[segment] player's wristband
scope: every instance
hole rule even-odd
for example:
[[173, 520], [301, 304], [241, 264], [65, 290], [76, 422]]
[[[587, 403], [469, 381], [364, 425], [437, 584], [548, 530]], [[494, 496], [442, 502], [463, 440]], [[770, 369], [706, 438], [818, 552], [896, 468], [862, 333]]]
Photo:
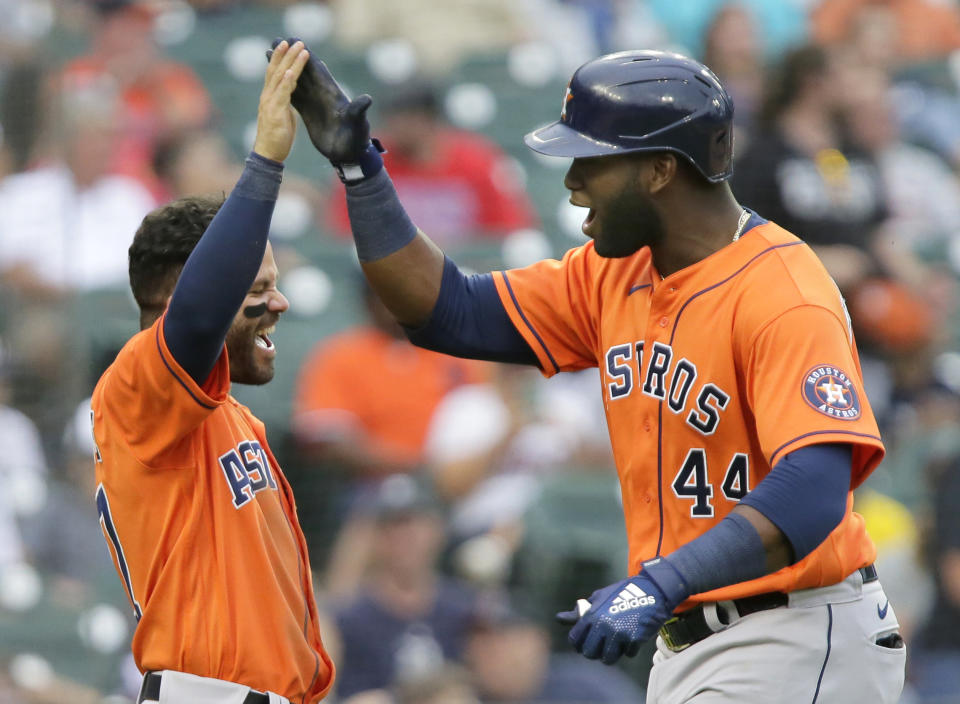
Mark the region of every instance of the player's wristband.
[[686, 600], [691, 594], [689, 585], [675, 566], [667, 558], [659, 557], [643, 562], [641, 575], [644, 575], [658, 586], [664, 594], [669, 603], [671, 609]]
[[[682, 581], [688, 595], [697, 594], [761, 577], [768, 573], [765, 548], [759, 535], [748, 519], [738, 513], [730, 513], [714, 527], [696, 539], [682, 546], [668, 556], [659, 558], [656, 565], [651, 564], [651, 575], [662, 589], [676, 588], [667, 569], [666, 562], [675, 575], [674, 579]], [[664, 579], [664, 585], [660, 584], [659, 579]]]
[[332, 164], [343, 184], [354, 184], [370, 178], [383, 169], [383, 161], [381, 155], [385, 151], [378, 139], [372, 138], [369, 145], [359, 156], [356, 163]]
[[346, 189], [347, 208], [359, 261], [364, 262], [376, 261], [397, 251], [408, 244], [416, 237], [417, 229], [405, 211], [386, 170], [381, 169], [377, 174], [356, 183], [348, 183]]

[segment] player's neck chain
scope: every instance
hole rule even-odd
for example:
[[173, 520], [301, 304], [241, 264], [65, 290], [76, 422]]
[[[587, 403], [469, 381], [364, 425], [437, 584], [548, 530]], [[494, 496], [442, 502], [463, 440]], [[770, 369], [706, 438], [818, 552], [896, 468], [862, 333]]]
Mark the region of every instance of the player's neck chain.
[[[732, 242], [737, 242], [743, 232], [743, 230], [750, 217], [750, 213], [747, 209], [742, 209], [736, 230], [732, 238]], [[660, 281], [664, 280], [664, 275], [660, 273]]]
[[749, 221], [750, 215], [749, 211], [745, 209], [742, 209], [742, 212], [739, 218], [737, 227], [732, 239], [732, 242], [737, 242], [740, 237], [747, 222]]

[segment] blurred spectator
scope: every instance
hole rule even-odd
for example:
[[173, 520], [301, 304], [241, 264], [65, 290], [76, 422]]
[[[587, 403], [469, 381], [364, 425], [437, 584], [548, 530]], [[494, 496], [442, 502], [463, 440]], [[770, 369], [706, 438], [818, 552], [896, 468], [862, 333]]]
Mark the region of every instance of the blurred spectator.
[[445, 664], [434, 670], [430, 670], [418, 676], [413, 676], [398, 684], [389, 691], [384, 689], [366, 690], [341, 701], [341, 704], [481, 704], [474, 691], [468, 673], [458, 665]]
[[0, 494], [0, 574], [8, 567], [21, 565], [28, 557], [19, 523], [23, 516], [33, 514], [42, 505], [46, 492], [46, 483], [48, 468], [38, 428], [27, 416], [11, 405], [9, 378], [13, 370], [9, 360], [0, 356], [0, 445], [5, 449], [5, 458], [0, 470], [0, 482], [5, 488]]
[[159, 179], [163, 194], [161, 201], [171, 200], [189, 195], [230, 193], [242, 170], [242, 166], [232, 153], [226, 140], [220, 133], [210, 129], [189, 129], [168, 134], [158, 140], [153, 159], [153, 169]]
[[47, 117], [46, 111], [49, 107], [42, 88], [44, 81], [43, 69], [35, 61], [25, 60], [10, 67], [0, 82], [0, 153], [0, 176], [0, 180], [10, 173], [21, 172], [28, 167], [36, 153], [42, 125]]
[[954, 3], [941, 0], [823, 0], [812, 10], [811, 20], [814, 39], [824, 44], [839, 44], [848, 42], [865, 33], [877, 32], [873, 37], [882, 38], [881, 31], [889, 36], [887, 41], [874, 43], [889, 57], [899, 62], [921, 61], [943, 57], [953, 50], [960, 49], [960, 8]]
[[427, 456], [438, 490], [446, 501], [454, 503], [451, 519], [451, 528], [455, 537], [469, 537], [499, 524], [518, 519], [529, 502], [535, 497], [538, 473], [565, 462], [572, 452], [572, 438], [565, 437], [559, 427], [551, 427], [543, 421], [534, 398], [540, 377], [537, 370], [516, 365], [497, 364], [490, 384], [465, 385], [451, 391], [439, 404], [431, 421], [427, 442]]
[[206, 90], [191, 68], [166, 58], [154, 39], [153, 30], [155, 7], [149, 0], [89, 0], [95, 15], [90, 52], [67, 63], [63, 70], [62, 80], [75, 86], [109, 77], [115, 82], [121, 99], [122, 110], [119, 139], [111, 155], [111, 170], [139, 179], [150, 188], [156, 187], [151, 161], [156, 140], [170, 132], [203, 126], [209, 122], [212, 114], [212, 103]]
[[335, 611], [335, 618], [342, 640], [343, 654], [338, 666], [338, 693], [345, 698], [363, 690], [388, 688], [436, 671], [446, 661], [456, 661], [462, 655], [474, 610], [474, 595], [468, 587], [442, 577], [437, 568], [437, 561], [444, 542], [444, 524], [433, 496], [419, 483], [407, 475], [396, 475], [385, 479], [376, 492], [368, 513], [367, 575], [348, 603]]
[[[221, 133], [211, 128], [196, 128], [172, 132], [158, 140], [153, 159], [153, 168], [157, 176], [161, 202], [183, 197], [205, 194], [225, 197], [231, 190], [239, 177], [243, 165]], [[292, 172], [288, 164], [280, 191], [271, 226], [271, 235], [275, 236], [273, 241], [274, 255], [284, 270], [288, 271], [303, 264], [304, 260], [295, 249], [287, 244], [284, 235], [293, 238], [309, 227], [313, 212], [319, 208], [324, 196], [316, 184]]]
[[941, 158], [929, 150], [905, 142], [899, 137], [895, 107], [896, 95], [887, 76], [879, 70], [860, 69], [844, 83], [843, 98], [844, 115], [851, 135], [857, 145], [872, 155], [879, 168], [885, 190], [890, 219], [887, 224], [895, 230], [899, 242], [904, 250], [915, 250], [960, 238], [960, 182]]
[[127, 249], [142, 218], [155, 204], [153, 197], [141, 184], [131, 178], [110, 173], [109, 160], [116, 144], [117, 96], [110, 82], [99, 80], [80, 86], [67, 86], [58, 96], [51, 160], [45, 165], [27, 172], [10, 176], [0, 183], [0, 274], [6, 284], [30, 297], [58, 295], [65, 292], [124, 286], [127, 280]]
[[775, 71], [769, 76], [759, 131], [736, 165], [732, 186], [742, 203], [794, 233], [814, 247], [842, 290], [849, 291], [872, 271], [873, 263], [867, 250], [874, 230], [886, 217], [882, 183], [878, 170], [869, 157], [851, 148], [836, 117], [840, 104], [840, 86], [828, 53], [818, 47], [808, 46], [787, 53]]
[[381, 0], [329, 0], [335, 14], [338, 40], [346, 48], [365, 49], [378, 40], [402, 38], [413, 45], [422, 68], [431, 74], [447, 71], [466, 55], [506, 49], [530, 34], [530, 29], [524, 22], [516, 0], [450, 0], [440, 3], [430, 0], [394, 0], [386, 3]]
[[[850, 64], [848, 52], [832, 53], [813, 45], [790, 51], [770, 77], [759, 130], [746, 154], [737, 162], [732, 185], [741, 202], [794, 233], [812, 246], [848, 301], [852, 319], [862, 351], [877, 354], [908, 354], [932, 342], [936, 320], [924, 296], [933, 289], [930, 277], [912, 254], [908, 247], [890, 243], [896, 232], [896, 222], [890, 219], [887, 185], [877, 155], [878, 142], [854, 139], [842, 117], [855, 117], [855, 127], [864, 121], [878, 119], [873, 113], [854, 108], [850, 93], [858, 93], [875, 71], [861, 64]], [[948, 307], [944, 294], [932, 294]], [[924, 281], [917, 290], [910, 285]], [[948, 292], [953, 288], [948, 284], [941, 288]]]
[[8, 316], [2, 334], [9, 347], [10, 371], [7, 380], [12, 406], [26, 415], [39, 431], [43, 453], [50, 466], [60, 466], [64, 424], [73, 412], [76, 402], [90, 391], [83, 388], [84, 377], [76, 371], [84, 366], [87, 349], [83, 338], [70, 319], [73, 311], [61, 301], [44, 301], [18, 295], [14, 288], [0, 288], [5, 294], [0, 312]]
[[892, 70], [901, 57], [890, 48], [898, 42], [900, 35], [895, 19], [882, 0], [880, 2], [861, 6], [852, 18], [842, 38], [833, 40], [819, 36], [813, 37], [821, 45], [831, 50], [848, 51], [855, 65], [865, 65], [887, 71]]
[[735, 129], [735, 145], [738, 150], [744, 150], [754, 130], [756, 113], [762, 98], [764, 73], [763, 49], [755, 17], [747, 7], [739, 3], [730, 3], [718, 9], [706, 30], [703, 43], [703, 61], [720, 79], [733, 100], [736, 112]]
[[366, 690], [345, 698], [338, 700], [338, 704], [396, 704], [394, 697], [389, 691], [382, 689], [376, 689], [374, 690]]
[[871, 247], [884, 269], [922, 298], [935, 314], [937, 329], [946, 332], [946, 321], [953, 314], [956, 285], [950, 271], [929, 266], [917, 255], [924, 251], [929, 259], [948, 251], [951, 241], [960, 237], [960, 183], [943, 161], [930, 151], [907, 143], [898, 137], [890, 83], [885, 74], [879, 70], [857, 69], [844, 84], [843, 114], [854, 142], [872, 157], [878, 168], [883, 185], [888, 216]]
[[955, 87], [948, 90], [924, 80], [912, 79], [899, 81], [895, 86], [895, 100], [900, 130], [905, 139], [933, 150], [952, 165], [955, 171], [960, 172], [960, 120], [956, 119], [960, 111], [960, 97]]
[[105, 587], [111, 592], [120, 594], [115, 585], [115, 571], [108, 551], [103, 549], [100, 525], [91, 519], [91, 498], [97, 492], [91, 461], [95, 453], [90, 422], [90, 404], [88, 398], [78, 406], [71, 422], [66, 429], [66, 465], [61, 477], [52, 478], [47, 482], [44, 500], [37, 510], [23, 523], [24, 541], [35, 565], [47, 575], [55, 578], [54, 588], [69, 598], [92, 597]]
[[330, 337], [318, 344], [306, 359], [300, 371], [294, 405], [293, 430], [301, 450], [307, 459], [344, 469], [357, 479], [379, 478], [392, 473], [414, 471], [422, 460], [428, 424], [436, 406], [447, 392], [459, 385], [485, 379], [486, 365], [450, 357], [415, 347], [407, 341], [401, 329], [376, 295], [358, 274], [357, 281], [369, 317], [366, 323]]
[[550, 654], [548, 634], [543, 627], [513, 608], [504, 596], [488, 595], [481, 601], [466, 653], [466, 661], [481, 699], [486, 704], [501, 702], [532, 704], [560, 704], [565, 703], [620, 704], [643, 701], [643, 695], [626, 675], [618, 669], [587, 660], [572, 653], [560, 655]]
[[[448, 531], [454, 545], [469, 540], [456, 554], [455, 561], [460, 575], [481, 582], [500, 582], [523, 533], [523, 514], [538, 495], [543, 478], [581, 464], [612, 473], [612, 463], [602, 404], [595, 395], [595, 372], [585, 372], [590, 389], [578, 390], [573, 382], [548, 387], [537, 370], [519, 365], [495, 364], [491, 383], [460, 386], [449, 393], [439, 404], [432, 418], [426, 444], [427, 461], [439, 493], [451, 506]], [[499, 539], [480, 548], [472, 539], [487, 533]], [[479, 559], [473, 549], [486, 549], [487, 559]], [[497, 558], [489, 549], [503, 548]]]
[[[680, 2], [673, 0], [632, 0], [645, 3], [665, 29], [673, 44], [691, 56], [704, 56], [703, 41], [707, 35], [707, 29], [717, 13], [727, 6], [733, 4], [730, 0], [684, 0]], [[737, 4], [749, 10], [756, 21], [762, 43], [762, 49], [765, 56], [776, 56], [806, 38], [807, 28], [806, 8], [809, 4], [808, 0], [780, 0], [774, 3], [767, 0], [740, 0]]]
[[[848, 56], [850, 66], [858, 68], [868, 67], [893, 74], [895, 81], [893, 105], [900, 132], [904, 139], [931, 149], [960, 170], [960, 122], [955, 118], [960, 112], [957, 79], [952, 76], [948, 57], [950, 41], [938, 46], [937, 37], [954, 36], [960, 40], [960, 10], [955, 3], [929, 2], [925, 0], [883, 0], [868, 2], [854, 1], [828, 2], [820, 7], [830, 19], [842, 20], [843, 31], [836, 36], [829, 32], [821, 32], [818, 39]], [[918, 55], [906, 55], [891, 48], [902, 42], [905, 37], [910, 37]]]
[[468, 673], [458, 666], [448, 664], [436, 671], [427, 674], [419, 678], [411, 678], [400, 683], [395, 689], [395, 704], [480, 704], [471, 684]]
[[20, 564], [26, 557], [17, 518], [18, 513], [28, 513], [35, 509], [44, 492], [44, 485], [47, 469], [37, 428], [28, 417], [9, 405], [8, 391], [5, 378], [9, 371], [9, 365], [3, 364], [0, 375], [0, 443], [5, 449], [5, 460], [0, 471], [0, 480], [5, 488], [0, 494], [0, 574], [7, 566]]
[[[501, 238], [518, 229], [535, 227], [537, 222], [535, 211], [515, 173], [513, 163], [496, 145], [479, 135], [452, 128], [444, 123], [434, 89], [426, 84], [410, 85], [385, 103], [382, 126], [377, 132], [387, 150], [384, 162], [412, 220], [442, 247], [477, 237]], [[343, 189], [339, 184], [330, 214], [337, 231], [345, 236], [350, 232]]]
[[[0, 442], [7, 454], [0, 475], [4, 490], [0, 497], [0, 662], [5, 667], [8, 656], [15, 689], [10, 693], [10, 702], [102, 702], [101, 685], [112, 689], [117, 683], [116, 673], [134, 623], [123, 590], [118, 586], [109, 554], [104, 548], [96, 515], [91, 513], [91, 498], [94, 494], [89, 402], [82, 405], [68, 431], [64, 457], [46, 453], [36, 424], [10, 404], [8, 382], [18, 379], [21, 369], [0, 357]], [[55, 353], [71, 361], [71, 356], [60, 348]], [[63, 434], [63, 423], [50, 425]], [[3, 562], [13, 556], [19, 561], [11, 565]], [[0, 685], [0, 701], [8, 702]], [[44, 394], [44, 388], [32, 388], [33, 393]]]

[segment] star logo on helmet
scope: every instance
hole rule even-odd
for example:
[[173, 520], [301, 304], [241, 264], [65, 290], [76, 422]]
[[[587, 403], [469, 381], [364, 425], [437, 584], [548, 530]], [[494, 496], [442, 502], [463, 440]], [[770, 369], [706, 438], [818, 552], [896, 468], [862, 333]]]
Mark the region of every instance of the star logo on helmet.
[[567, 107], [568, 103], [572, 100], [573, 94], [568, 83], [563, 100], [561, 112], [561, 120], [565, 120], [567, 116]]

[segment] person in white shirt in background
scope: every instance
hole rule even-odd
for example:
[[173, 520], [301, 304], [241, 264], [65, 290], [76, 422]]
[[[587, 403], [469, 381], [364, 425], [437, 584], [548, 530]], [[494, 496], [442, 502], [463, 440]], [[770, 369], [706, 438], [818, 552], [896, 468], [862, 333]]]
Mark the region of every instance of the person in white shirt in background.
[[38, 167], [9, 176], [0, 183], [0, 273], [3, 283], [25, 294], [53, 295], [127, 286], [127, 248], [140, 221], [156, 204], [153, 195], [134, 178], [109, 173], [108, 166], [117, 132], [118, 92], [108, 79], [99, 79], [86, 85], [63, 85], [50, 112], [53, 152], [40, 158]]

